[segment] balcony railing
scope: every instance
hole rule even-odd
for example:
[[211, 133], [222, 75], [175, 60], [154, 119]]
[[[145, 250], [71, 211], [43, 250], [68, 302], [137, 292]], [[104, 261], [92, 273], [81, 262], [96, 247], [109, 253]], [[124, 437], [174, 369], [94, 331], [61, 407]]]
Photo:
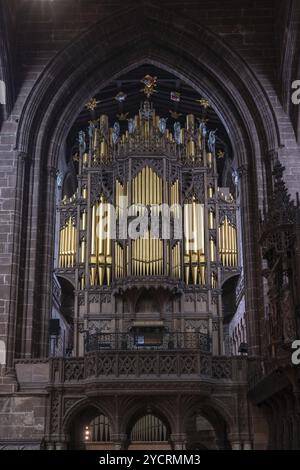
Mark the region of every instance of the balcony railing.
[[85, 352], [91, 352], [109, 350], [197, 350], [203, 352], [209, 353], [211, 349], [210, 335], [197, 332], [187, 332], [183, 333], [179, 332], [164, 332], [161, 334], [153, 337], [149, 337], [133, 333], [87, 333], [85, 341]]

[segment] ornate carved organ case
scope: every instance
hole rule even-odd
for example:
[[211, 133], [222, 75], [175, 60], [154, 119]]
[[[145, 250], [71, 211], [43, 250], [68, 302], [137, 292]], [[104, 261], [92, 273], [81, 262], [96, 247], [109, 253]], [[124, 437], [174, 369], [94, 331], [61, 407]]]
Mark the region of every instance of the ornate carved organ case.
[[[166, 126], [166, 120], [156, 115], [151, 103], [147, 100], [142, 103], [138, 115], [128, 121], [127, 129], [122, 132], [118, 122], [111, 129], [106, 114], [90, 124], [87, 134], [81, 131], [79, 137], [78, 190], [71, 198], [64, 197], [60, 204], [59, 264], [55, 273], [70, 280], [74, 286], [74, 354], [83, 354], [84, 338], [95, 333], [106, 334], [106, 340], [101, 342], [109, 347], [122, 347], [111, 339], [114, 335], [122, 335], [122, 346], [127, 348], [130, 334], [135, 331], [141, 346], [147, 335], [140, 331], [149, 328], [149, 338], [154, 338], [157, 331], [162, 332], [160, 338], [173, 334], [182, 334], [179, 347], [185, 347], [193, 332], [208, 340], [201, 343], [216, 354], [223, 353], [222, 324], [222, 284], [226, 276], [239, 271], [239, 261], [237, 231], [237, 205], [228, 188], [219, 188], [216, 161], [214, 132], [207, 133], [205, 124], [199, 126], [193, 114], [186, 115], [185, 126], [176, 121], [171, 130]], [[163, 339], [148, 340], [149, 347], [164, 346]], [[132, 347], [139, 345], [138, 340], [130, 343]], [[167, 345], [179, 346], [178, 340]]]

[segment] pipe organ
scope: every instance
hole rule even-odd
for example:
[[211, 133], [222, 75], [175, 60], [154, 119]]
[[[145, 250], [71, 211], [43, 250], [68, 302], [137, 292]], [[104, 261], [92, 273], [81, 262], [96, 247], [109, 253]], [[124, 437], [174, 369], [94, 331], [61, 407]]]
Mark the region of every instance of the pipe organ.
[[128, 120], [124, 129], [117, 122], [110, 128], [108, 118], [104, 115], [89, 124], [88, 132], [81, 131], [79, 138], [78, 187], [76, 193], [70, 198], [64, 197], [58, 207], [60, 215], [59, 244], [59, 262], [55, 272], [70, 279], [75, 288], [77, 322], [88, 321], [90, 314], [94, 319], [96, 310], [90, 297], [98, 292], [112, 293], [117, 287], [122, 289], [123, 284], [141, 288], [151, 280], [151, 285], [164, 286], [169, 285], [181, 292], [202, 293], [208, 298], [203, 314], [207, 321], [207, 329], [211, 331], [211, 314], [221, 317], [219, 301], [212, 309], [212, 299], [221, 295], [222, 283], [227, 276], [239, 272], [239, 263], [237, 221], [237, 204], [227, 188], [219, 188], [215, 149], [208, 141], [207, 134], [192, 114], [186, 116], [185, 124], [176, 121], [171, 128], [166, 127], [166, 121], [157, 115], [150, 101], [145, 101], [136, 116]]

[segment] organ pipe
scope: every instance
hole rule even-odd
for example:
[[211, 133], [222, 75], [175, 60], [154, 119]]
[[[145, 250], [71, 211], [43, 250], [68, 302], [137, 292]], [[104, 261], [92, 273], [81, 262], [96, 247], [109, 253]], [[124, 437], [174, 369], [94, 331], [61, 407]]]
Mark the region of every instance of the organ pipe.
[[228, 267], [233, 267], [237, 266], [237, 241], [236, 228], [229, 220], [227, 216], [225, 216], [223, 221], [219, 228], [220, 252], [220, 256], [222, 265]]
[[[86, 264], [86, 274], [78, 274], [78, 282], [81, 288], [110, 285], [114, 277], [121, 280], [126, 274], [129, 263], [132, 276], [160, 276], [167, 274], [176, 279], [182, 279], [188, 284], [204, 286], [206, 283], [217, 284], [216, 275], [212, 276], [208, 264], [220, 262], [223, 267], [236, 269], [238, 262], [237, 228], [231, 215], [220, 216], [220, 210], [234, 211], [232, 199], [221, 198], [224, 193], [219, 191], [215, 194], [216, 176], [208, 171], [202, 199], [193, 180], [193, 173], [205, 175], [205, 169], [215, 168], [215, 154], [211, 152], [206, 153], [207, 139], [197, 127], [194, 114], [186, 115], [186, 125], [178, 130], [163, 129], [161, 119], [151, 107], [151, 118], [147, 119], [142, 111], [134, 117], [135, 130], [127, 131], [118, 137], [117, 142], [113, 137], [114, 128], [109, 127], [108, 117], [104, 115], [94, 122], [90, 129], [89, 148], [80, 154], [81, 182], [76, 194], [69, 198], [65, 196], [62, 201], [62, 219], [59, 235], [59, 269], [72, 269], [80, 262], [80, 270]], [[190, 204], [182, 204], [183, 211], [182, 218], [184, 236], [183, 240], [173, 240], [173, 232], [170, 240], [164, 241], [151, 231], [150, 222], [147, 230], [143, 237], [123, 244], [118, 241], [112, 241], [112, 215], [105, 206], [107, 202], [103, 194], [102, 181], [99, 185], [98, 196], [91, 201], [91, 195], [96, 189], [91, 187], [92, 179], [87, 177], [89, 171], [97, 173], [97, 164], [102, 165], [101, 173], [105, 177], [106, 168], [110, 168], [114, 179], [114, 201], [116, 208], [117, 221], [122, 215], [120, 201], [120, 197], [128, 197], [131, 203], [151, 206], [151, 214], [158, 219], [161, 226], [162, 216], [160, 206], [163, 202], [175, 207], [171, 213], [172, 221], [179, 216], [181, 200], [188, 198]], [[126, 157], [126, 149], [134, 150], [134, 157], [128, 156], [132, 159], [139, 158], [137, 151], [143, 144], [148, 151], [153, 147], [165, 149], [169, 152], [176, 148], [176, 159], [172, 163], [166, 160], [159, 171], [163, 171], [164, 178], [157, 172], [152, 162], [146, 164], [133, 175], [130, 164], [124, 174], [120, 175], [120, 168], [115, 163], [121, 150]], [[191, 184], [187, 193], [183, 192], [181, 181], [184, 175], [186, 161], [190, 166]], [[78, 211], [69, 211], [71, 206], [78, 205]], [[75, 223], [74, 213], [78, 214], [79, 220]], [[157, 165], [164, 157], [157, 158]], [[125, 159], [122, 164], [125, 168], [127, 164]], [[197, 160], [202, 168], [199, 172]], [[118, 177], [114, 172], [118, 167]], [[79, 247], [78, 256], [75, 250]], [[180, 166], [176, 164], [181, 159]]]

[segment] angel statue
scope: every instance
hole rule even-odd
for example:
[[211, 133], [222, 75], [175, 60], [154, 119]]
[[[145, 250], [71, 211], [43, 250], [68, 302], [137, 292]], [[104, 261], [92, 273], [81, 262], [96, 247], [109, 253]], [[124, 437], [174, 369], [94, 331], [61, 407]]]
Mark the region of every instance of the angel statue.
[[88, 130], [89, 132], [89, 137], [92, 138], [94, 133], [95, 127], [95, 123], [92, 121], [90, 121]]
[[174, 124], [174, 137], [176, 144], [180, 144], [181, 142], [181, 125], [179, 121], [176, 121]]
[[163, 134], [164, 134], [166, 130], [166, 126], [167, 120], [169, 118], [160, 118], [159, 123], [159, 129], [162, 135]]
[[113, 126], [112, 136], [112, 140], [115, 145], [118, 141], [120, 133], [120, 126], [118, 122], [115, 122]]
[[208, 144], [209, 152], [214, 153], [215, 153], [215, 147], [216, 139], [215, 134], [217, 130], [217, 129], [213, 131], [210, 131], [209, 133]]
[[205, 121], [201, 121], [199, 125], [199, 129], [201, 136], [205, 139], [207, 132], [206, 124]]
[[130, 135], [131, 133], [131, 135], [135, 133], [136, 127], [135, 120], [133, 118], [129, 118], [128, 121], [128, 131]]
[[79, 146], [82, 150], [84, 153], [86, 149], [85, 135], [85, 132], [81, 130], [79, 133]]

